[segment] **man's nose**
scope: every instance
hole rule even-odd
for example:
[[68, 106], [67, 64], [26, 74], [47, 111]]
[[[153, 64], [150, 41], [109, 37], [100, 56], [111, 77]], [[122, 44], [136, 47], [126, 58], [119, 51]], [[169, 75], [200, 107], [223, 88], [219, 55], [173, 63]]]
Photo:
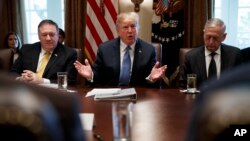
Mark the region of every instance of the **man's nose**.
[[46, 35], [46, 40], [50, 40], [51, 38], [49, 34]]

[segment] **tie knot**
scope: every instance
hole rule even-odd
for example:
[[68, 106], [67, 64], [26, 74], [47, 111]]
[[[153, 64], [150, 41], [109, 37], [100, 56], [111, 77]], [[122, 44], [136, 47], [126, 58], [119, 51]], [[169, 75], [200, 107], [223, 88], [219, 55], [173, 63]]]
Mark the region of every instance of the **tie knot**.
[[130, 45], [129, 47], [128, 45], [125, 50], [128, 51], [131, 49]]
[[44, 54], [44, 56], [50, 56], [50, 52], [48, 51], [47, 50]]
[[210, 57], [213, 57], [217, 54], [214, 52], [213, 51], [210, 55], [212, 56]]

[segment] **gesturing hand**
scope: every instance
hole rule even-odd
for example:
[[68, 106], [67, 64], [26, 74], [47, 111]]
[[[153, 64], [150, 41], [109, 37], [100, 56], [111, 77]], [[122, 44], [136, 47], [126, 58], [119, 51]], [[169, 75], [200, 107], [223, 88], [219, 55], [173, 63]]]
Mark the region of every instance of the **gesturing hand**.
[[74, 65], [80, 75], [84, 77], [89, 80], [92, 79], [92, 69], [87, 59], [85, 59], [85, 65], [81, 64], [79, 61], [75, 61]]
[[162, 75], [165, 74], [166, 68], [167, 70], [167, 65], [165, 65], [161, 67], [160, 66], [160, 62], [159, 64], [158, 60], [152, 69], [150, 75], [150, 80], [155, 81], [161, 78]]

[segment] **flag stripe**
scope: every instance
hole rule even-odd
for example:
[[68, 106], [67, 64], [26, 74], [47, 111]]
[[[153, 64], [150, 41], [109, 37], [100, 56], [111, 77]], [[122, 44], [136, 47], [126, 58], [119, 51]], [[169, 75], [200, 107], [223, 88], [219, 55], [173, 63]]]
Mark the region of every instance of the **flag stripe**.
[[92, 49], [88, 41], [89, 40], [85, 40], [85, 45], [87, 46], [85, 46], [88, 51], [88, 53], [90, 56], [89, 55], [90, 59], [89, 57], [90, 62], [94, 62], [92, 61], [95, 60], [95, 56], [96, 58], [95, 54]]
[[90, 20], [89, 16], [87, 14], [86, 18], [87, 17], [86, 23], [88, 28], [89, 28], [93, 37], [96, 37], [94, 38], [93, 38], [98, 45], [101, 43], [102, 43], [102, 41], [97, 31], [96, 30], [96, 29]]
[[114, 38], [113, 37], [113, 36], [111, 31], [107, 22], [103, 17], [101, 14], [101, 11], [99, 7], [95, 1], [93, 0], [88, 0], [88, 4], [89, 3], [91, 7], [93, 7], [94, 10], [92, 11], [95, 13], [96, 17], [102, 25], [102, 26], [105, 31], [106, 35], [107, 35], [109, 40]]
[[[110, 0], [106, 0], [105, 2], [105, 6], [106, 4], [108, 8], [109, 7], [107, 10], [109, 10], [109, 14], [110, 13], [114, 23], [116, 23], [116, 18], [117, 14], [116, 10], [114, 6], [111, 2]], [[117, 1], [119, 0], [114, 0]]]
[[117, 16], [118, 10], [118, 0], [87, 0], [87, 13], [85, 17], [86, 21], [85, 40], [84, 38], [85, 44], [85, 52], [87, 56], [91, 63], [95, 60], [98, 47], [100, 44], [108, 40], [110, 40], [116, 37], [117, 35], [116, 26], [115, 24]]

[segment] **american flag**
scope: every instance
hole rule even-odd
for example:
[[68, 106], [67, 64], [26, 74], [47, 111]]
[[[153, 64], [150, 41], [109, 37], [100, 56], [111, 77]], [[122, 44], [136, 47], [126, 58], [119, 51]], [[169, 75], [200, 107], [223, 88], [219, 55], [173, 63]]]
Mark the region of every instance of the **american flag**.
[[100, 44], [108, 40], [110, 40], [116, 37], [117, 35], [116, 27], [115, 23], [117, 18], [118, 10], [118, 0], [87, 0], [87, 6], [86, 23], [85, 44], [85, 52], [91, 64], [94, 62], [99, 44]]
[[172, 0], [158, 0], [158, 2], [157, 2], [155, 11], [156, 15], [161, 15], [167, 11], [169, 7], [170, 3]]

